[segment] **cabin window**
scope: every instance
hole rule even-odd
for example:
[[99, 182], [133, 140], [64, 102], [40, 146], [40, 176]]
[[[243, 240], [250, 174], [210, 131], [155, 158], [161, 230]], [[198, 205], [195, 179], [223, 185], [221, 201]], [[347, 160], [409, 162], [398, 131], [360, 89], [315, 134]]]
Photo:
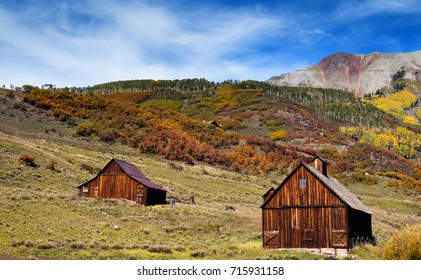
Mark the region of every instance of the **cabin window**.
[[88, 193], [89, 191], [89, 190], [88, 186], [83, 186], [82, 191], [84, 193]]
[[306, 187], [306, 179], [300, 179], [299, 183], [300, 185], [300, 187]]

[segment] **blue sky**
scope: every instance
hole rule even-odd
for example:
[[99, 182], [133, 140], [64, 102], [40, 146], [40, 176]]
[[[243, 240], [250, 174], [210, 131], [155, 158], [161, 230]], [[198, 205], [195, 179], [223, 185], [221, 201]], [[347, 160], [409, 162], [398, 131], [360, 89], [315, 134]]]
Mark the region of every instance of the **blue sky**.
[[421, 4], [419, 0], [375, 0], [301, 1], [218, 1], [204, 0], [142, 1], [94, 0], [90, 1], [74, 0], [1, 0], [0, 5], [0, 85], [17, 86], [24, 84], [40, 85], [50, 83], [59, 86], [87, 86], [115, 80], [204, 78], [214, 81], [222, 81], [228, 79], [244, 79], [262, 80], [317, 63], [324, 57], [337, 52], [367, 54], [375, 51], [384, 52], [407, 52], [421, 50]]

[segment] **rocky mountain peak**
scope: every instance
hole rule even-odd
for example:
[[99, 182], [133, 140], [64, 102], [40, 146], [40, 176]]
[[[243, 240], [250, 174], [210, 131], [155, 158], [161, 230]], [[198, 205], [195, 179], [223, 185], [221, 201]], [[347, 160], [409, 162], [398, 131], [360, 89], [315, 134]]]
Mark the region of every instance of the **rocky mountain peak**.
[[318, 64], [301, 69], [291, 73], [284, 74], [270, 78], [267, 82], [273, 85], [300, 86], [304, 86], [328, 88], [335, 88], [353, 92], [358, 96], [374, 92], [379, 89], [385, 86], [390, 87], [391, 82], [397, 74], [405, 78], [416, 79], [421, 79], [421, 51], [416, 52], [402, 53], [382, 53], [376, 52], [369, 54], [352, 54], [341, 52], [331, 55], [322, 59]]

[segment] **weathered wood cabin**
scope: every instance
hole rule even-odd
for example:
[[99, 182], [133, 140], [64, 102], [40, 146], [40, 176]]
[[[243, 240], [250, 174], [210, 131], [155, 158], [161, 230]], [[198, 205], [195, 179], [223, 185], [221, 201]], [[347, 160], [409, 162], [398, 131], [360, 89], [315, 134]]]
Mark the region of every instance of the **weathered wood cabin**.
[[129, 200], [134, 201], [138, 204], [145, 205], [166, 204], [166, 190], [150, 181], [135, 165], [120, 160], [112, 159], [95, 177], [84, 183], [79, 186], [79, 195], [85, 197], [108, 198], [126, 199]]
[[348, 249], [352, 248], [356, 241], [372, 241], [371, 212], [344, 186], [334, 178], [327, 175], [327, 162], [321, 158], [316, 156], [310, 164], [300, 163], [276, 189], [271, 188], [268, 192], [263, 195], [264, 202], [262, 207], [263, 247], [268, 248], [339, 248]]

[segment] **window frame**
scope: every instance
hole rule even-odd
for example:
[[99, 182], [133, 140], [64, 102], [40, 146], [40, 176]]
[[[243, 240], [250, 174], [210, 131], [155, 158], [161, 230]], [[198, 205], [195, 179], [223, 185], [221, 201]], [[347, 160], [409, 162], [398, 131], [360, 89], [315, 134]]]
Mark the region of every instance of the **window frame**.
[[304, 188], [307, 187], [307, 179], [305, 178], [300, 178], [299, 180], [299, 184], [300, 188]]

